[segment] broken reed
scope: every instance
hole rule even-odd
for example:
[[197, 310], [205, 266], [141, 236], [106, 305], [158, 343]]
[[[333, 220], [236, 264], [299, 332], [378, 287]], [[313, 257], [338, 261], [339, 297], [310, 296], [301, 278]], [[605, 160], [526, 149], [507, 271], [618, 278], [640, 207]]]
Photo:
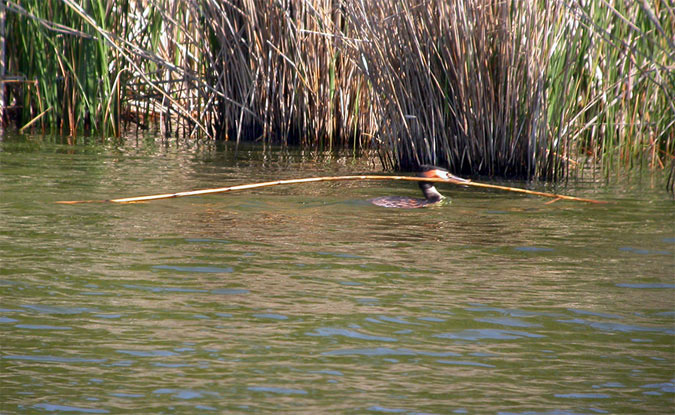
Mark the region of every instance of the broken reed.
[[374, 1], [252, 0], [82, 0], [7, 0], [8, 72], [38, 82], [9, 88], [11, 105], [20, 110], [21, 126], [34, 121], [31, 128], [54, 129], [70, 134], [87, 129], [103, 134], [120, 134], [122, 130], [156, 128], [166, 135], [299, 144], [321, 149], [377, 147], [385, 168], [404, 169], [426, 163], [444, 165], [459, 173], [560, 179], [581, 161], [599, 162], [605, 167], [645, 165], [658, 169], [671, 161], [675, 152], [675, 71], [675, 19], [668, 1], [565, 2], [553, 0], [502, 2], [483, 0]]

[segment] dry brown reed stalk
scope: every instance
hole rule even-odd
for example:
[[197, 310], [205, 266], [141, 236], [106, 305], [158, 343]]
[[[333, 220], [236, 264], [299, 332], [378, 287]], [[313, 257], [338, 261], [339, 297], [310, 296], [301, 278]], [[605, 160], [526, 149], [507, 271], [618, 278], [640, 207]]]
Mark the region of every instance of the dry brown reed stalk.
[[131, 92], [132, 101], [138, 103], [134, 109], [139, 113], [144, 113], [146, 118], [153, 118], [165, 136], [178, 135], [191, 138], [199, 133], [213, 138], [212, 115], [215, 108], [213, 104], [213, 95], [216, 91], [210, 86], [203, 75], [204, 69], [201, 57], [204, 52], [204, 45], [207, 41], [199, 17], [189, 5], [196, 6], [194, 2], [186, 2], [171, 0], [155, 0], [148, 2], [128, 3], [128, 12], [132, 17], [132, 24], [125, 38], [115, 38], [133, 69], [132, 76], [142, 79]]
[[102, 200], [59, 201], [54, 203], [63, 204], [106, 203], [133, 203], [192, 196], [224, 193], [283, 185], [300, 184], [319, 182], [348, 181], [379, 180], [447, 183], [465, 186], [469, 186], [515, 192], [551, 198], [554, 199], [550, 203], [560, 200], [577, 201], [598, 204], [603, 204], [608, 202], [597, 200], [530, 190], [526, 189], [468, 181], [451, 180], [433, 178], [400, 176], [358, 175], [351, 176], [331, 176], [281, 180], [224, 187], [172, 193]]

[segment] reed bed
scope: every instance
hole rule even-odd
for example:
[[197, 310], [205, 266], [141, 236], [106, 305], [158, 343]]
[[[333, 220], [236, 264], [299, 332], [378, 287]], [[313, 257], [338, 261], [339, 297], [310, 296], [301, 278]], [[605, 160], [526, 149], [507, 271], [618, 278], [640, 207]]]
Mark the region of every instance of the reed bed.
[[167, 137], [182, 137], [186, 140], [255, 140], [329, 150], [376, 148], [385, 169], [410, 170], [421, 164], [437, 164], [460, 174], [560, 180], [590, 164], [603, 166], [607, 175], [618, 167], [667, 168], [673, 161], [675, 148], [675, 12], [672, 1], [540, 0], [508, 1], [470, 0], [274, 0], [4, 0], [6, 60], [2, 91], [5, 99], [3, 124], [11, 118], [21, 127], [72, 134], [90, 132], [106, 136], [136, 130], [154, 129]]
[[310, 1], [287, 0], [281, 1], [237, 1], [225, 2], [210, 0], [203, 3], [203, 11], [211, 37], [209, 61], [215, 86], [221, 94], [217, 97], [218, 109], [217, 137], [254, 140], [262, 139], [291, 144], [310, 145], [329, 150], [350, 145], [355, 149], [369, 144], [366, 134], [376, 129], [375, 119], [368, 107], [370, 90], [358, 68], [352, 62], [350, 53], [356, 40], [350, 38], [352, 30], [340, 2], [314, 0]]
[[434, 164], [448, 166], [454, 171], [467, 174], [514, 176], [547, 176], [551, 170], [549, 150], [558, 150], [547, 140], [546, 121], [546, 69], [550, 46], [550, 26], [557, 13], [556, 6], [538, 11], [536, 2], [490, 2], [482, 0], [468, 0], [453, 2], [433, 0], [406, 2], [353, 2], [353, 25], [361, 30], [360, 36], [369, 41], [360, 43], [363, 71], [367, 73], [379, 99], [377, 108], [383, 121], [379, 136], [384, 149], [384, 164], [395, 169], [408, 169], [420, 164]]

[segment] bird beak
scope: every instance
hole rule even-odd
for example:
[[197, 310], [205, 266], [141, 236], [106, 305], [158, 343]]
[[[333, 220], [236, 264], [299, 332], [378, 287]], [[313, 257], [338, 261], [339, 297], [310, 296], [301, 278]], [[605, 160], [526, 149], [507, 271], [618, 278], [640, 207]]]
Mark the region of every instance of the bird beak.
[[455, 176], [449, 173], [446, 173], [445, 178], [452, 181], [462, 183], [470, 182], [470, 180], [468, 179], [461, 178], [457, 176]]

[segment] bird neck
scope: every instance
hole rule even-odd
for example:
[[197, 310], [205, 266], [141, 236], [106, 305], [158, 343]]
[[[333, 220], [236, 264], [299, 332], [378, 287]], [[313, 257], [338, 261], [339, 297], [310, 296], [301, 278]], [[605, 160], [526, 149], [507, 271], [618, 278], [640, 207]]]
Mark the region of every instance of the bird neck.
[[419, 182], [419, 186], [424, 194], [425, 198], [429, 201], [434, 203], [444, 199], [444, 196], [438, 192], [434, 186], [430, 183], [424, 182]]

